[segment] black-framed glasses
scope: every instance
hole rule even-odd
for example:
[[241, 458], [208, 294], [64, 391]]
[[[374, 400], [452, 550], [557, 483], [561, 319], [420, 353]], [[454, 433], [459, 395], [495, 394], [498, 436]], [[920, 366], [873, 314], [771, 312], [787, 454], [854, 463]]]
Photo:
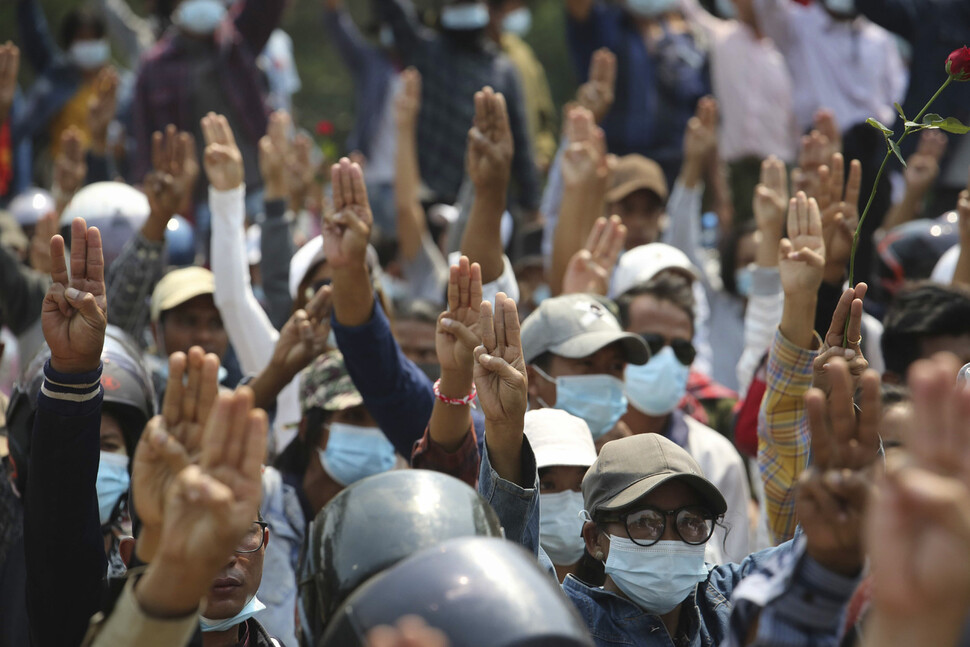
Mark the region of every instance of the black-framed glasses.
[[240, 553], [252, 553], [258, 551], [263, 545], [265, 535], [265, 531], [269, 524], [261, 521], [254, 521], [249, 529], [237, 547], [235, 552]]
[[681, 540], [690, 545], [698, 545], [706, 543], [713, 534], [716, 518], [712, 512], [703, 506], [684, 506], [674, 510], [664, 511], [652, 506], [647, 506], [632, 512], [619, 514], [611, 517], [605, 517], [602, 521], [623, 523], [630, 539], [636, 544], [642, 546], [650, 546], [656, 544], [664, 535], [668, 518], [673, 517], [675, 521], [674, 529]]
[[[678, 338], [670, 341], [669, 344], [679, 362], [686, 366], [691, 365], [696, 355], [696, 350], [692, 343], [688, 340]], [[655, 357], [668, 343], [666, 339], [661, 335], [650, 333], [645, 333], [640, 335], [650, 350], [650, 356]]]

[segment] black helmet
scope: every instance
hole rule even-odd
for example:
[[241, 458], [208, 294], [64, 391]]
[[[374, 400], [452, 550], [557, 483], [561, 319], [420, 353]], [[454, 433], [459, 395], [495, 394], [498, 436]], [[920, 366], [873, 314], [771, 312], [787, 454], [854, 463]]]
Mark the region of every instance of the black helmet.
[[452, 538], [474, 536], [502, 536], [500, 522], [488, 503], [473, 489], [460, 480], [441, 473], [424, 470], [398, 470], [372, 476], [355, 483], [338, 494], [318, 513], [310, 529], [300, 577], [300, 601], [303, 626], [312, 642], [319, 638], [328, 620], [340, 604], [364, 581], [418, 551]]
[[913, 220], [893, 228], [879, 241], [875, 260], [877, 283], [875, 296], [880, 300], [888, 303], [903, 284], [908, 281], [916, 281], [930, 278], [935, 266], [944, 253], [959, 242], [958, 219], [956, 212], [949, 212], [937, 218]]
[[[150, 376], [141, 358], [141, 354], [133, 340], [117, 326], [108, 325], [101, 357], [103, 364], [101, 383], [104, 390], [103, 408], [117, 418], [123, 432], [128, 455], [132, 456], [143, 429], [156, 410], [155, 396]], [[36, 410], [38, 393], [44, 378], [43, 368], [51, 353], [45, 343], [37, 352], [20, 378], [13, 387], [7, 411], [7, 425], [10, 454], [15, 468], [15, 478], [18, 489], [23, 493], [27, 480], [27, 470], [34, 416]]]
[[365, 583], [338, 609], [318, 647], [354, 647], [366, 645], [366, 633], [378, 625], [392, 625], [402, 616], [412, 614], [423, 617], [428, 624], [445, 632], [451, 647], [589, 647], [594, 644], [585, 625], [552, 576], [541, 569], [533, 556], [513, 542], [492, 538], [459, 538], [424, 550]]

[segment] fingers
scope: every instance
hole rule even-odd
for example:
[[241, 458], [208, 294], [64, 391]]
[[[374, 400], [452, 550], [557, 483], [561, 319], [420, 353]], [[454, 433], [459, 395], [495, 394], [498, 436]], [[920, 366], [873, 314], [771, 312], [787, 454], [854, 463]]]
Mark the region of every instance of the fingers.
[[197, 406], [201, 384], [202, 372], [202, 367], [204, 360], [204, 351], [200, 346], [191, 347], [187, 356], [187, 379], [185, 389], [183, 393], [181, 419], [184, 423], [197, 421]]
[[861, 354], [861, 347], [863, 304], [862, 299], [853, 299], [850, 305], [850, 310], [849, 321], [847, 331], [847, 347], [852, 349]]
[[468, 307], [469, 301], [469, 295], [470, 273], [469, 262], [467, 256], [462, 256], [459, 261], [458, 284], [458, 294], [459, 292], [458, 305], [459, 308]]
[[[195, 419], [202, 422], [208, 418], [214, 405], [219, 392], [218, 375], [220, 364], [219, 357], [212, 353], [207, 353], [202, 360]], [[185, 440], [187, 446], [193, 449], [197, 446], [198, 438], [194, 437]]]
[[[251, 483], [259, 484], [261, 477], [261, 467], [266, 458], [266, 451], [268, 432], [268, 418], [266, 412], [261, 409], [251, 409], [247, 415], [244, 437], [246, 442], [240, 463], [240, 470], [243, 476]], [[254, 493], [259, 493], [259, 487], [253, 489]]]
[[482, 331], [482, 346], [485, 352], [491, 353], [495, 351], [496, 347], [496, 337], [494, 327], [493, 311], [491, 302], [487, 301], [483, 301], [481, 305], [480, 320], [480, 324]]
[[473, 349], [481, 345], [481, 339], [469, 328], [460, 322], [445, 316], [449, 313], [443, 313], [439, 317], [439, 323], [448, 333], [452, 335], [465, 347]]
[[831, 433], [828, 426], [826, 403], [826, 395], [820, 389], [812, 388], [806, 394], [804, 399], [809, 427], [811, 434], [811, 449], [812, 463], [822, 469], [826, 469], [831, 465], [833, 453]]
[[816, 200], [812, 198], [808, 200], [805, 225], [808, 228], [802, 232], [812, 236], [822, 237], [822, 229], [821, 214]]
[[588, 235], [585, 247], [588, 250], [592, 253], [599, 247], [601, 239], [604, 237], [604, 233], [607, 228], [608, 223], [606, 218], [601, 216], [596, 219]]
[[54, 235], [50, 240], [51, 270], [51, 277], [53, 282], [66, 287], [69, 281], [65, 256], [65, 242], [62, 236], [58, 235]]
[[161, 458], [172, 472], [176, 473], [188, 465], [190, 459], [183, 445], [173, 436], [167, 432], [162, 417], [156, 415], [148, 424], [143, 434], [146, 443], [150, 452]]
[[500, 356], [504, 356], [506, 347], [505, 310], [507, 295], [500, 291], [496, 296], [495, 301], [495, 309], [493, 322], [495, 335], [495, 353]]
[[[830, 346], [836, 346], [841, 345], [843, 335], [846, 329], [846, 322], [849, 316], [855, 295], [855, 291], [850, 288], [844, 291], [839, 300], [834, 311], [828, 332], [826, 333], [825, 340]], [[856, 339], [856, 337], [850, 336], [849, 339]]]
[[253, 391], [248, 387], [244, 386], [237, 389], [231, 396], [230, 416], [227, 422], [224, 417], [221, 422], [223, 426], [228, 426], [226, 433], [226, 445], [224, 449], [224, 459], [227, 466], [237, 469], [241, 466], [243, 456], [245, 456], [247, 443], [246, 432], [248, 428], [248, 415], [253, 407]]
[[864, 467], [876, 459], [880, 443], [879, 438], [879, 428], [882, 414], [881, 395], [880, 385], [881, 381], [879, 374], [872, 370], [866, 370], [862, 377], [861, 384], [861, 396], [858, 403], [861, 410], [858, 416], [855, 438], [858, 445], [858, 456], [850, 467], [857, 469]]
[[79, 281], [83, 280], [86, 271], [87, 259], [87, 229], [86, 224], [83, 218], [75, 218], [71, 224], [71, 244], [70, 261], [71, 285], [73, 286]]
[[862, 166], [860, 160], [851, 160], [848, 179], [845, 186], [844, 202], [851, 209], [858, 212], [862, 180]]
[[329, 322], [331, 308], [332, 306], [333, 285], [323, 285], [316, 293], [306, 305], [305, 310], [309, 318], [313, 321], [320, 323], [325, 321]]
[[805, 229], [803, 229], [803, 221], [807, 220], [807, 198], [804, 192], [799, 191], [789, 202], [788, 223], [788, 235], [792, 239], [797, 237], [807, 230], [807, 224], [805, 224]]
[[[520, 331], [520, 323], [517, 311], [516, 303], [512, 298], [505, 297], [503, 307], [504, 331], [506, 347], [515, 351], [515, 357], [520, 359], [522, 355]], [[503, 296], [500, 292], [499, 296]]]
[[837, 153], [832, 156], [830, 163], [830, 175], [828, 187], [829, 191], [829, 204], [834, 204], [842, 202], [845, 177], [844, 166], [844, 158], [841, 153]]
[[163, 135], [160, 131], [156, 131], [152, 134], [151, 149], [151, 159], [153, 169], [158, 170], [162, 168], [164, 163], [163, 148]]
[[101, 295], [105, 293], [104, 283], [105, 281], [103, 247], [100, 232], [97, 227], [92, 227], [86, 230], [86, 260], [85, 271], [83, 276], [88, 282], [87, 286], [88, 291], [94, 294]]
[[187, 355], [182, 352], [174, 352], [169, 357], [169, 373], [161, 411], [165, 423], [170, 429], [181, 420], [182, 403], [184, 388], [183, 380], [187, 365]]
[[476, 262], [470, 266], [469, 301], [469, 308], [476, 312], [480, 311], [483, 298], [483, 284], [482, 273], [480, 264]]
[[211, 414], [205, 422], [205, 428], [201, 445], [202, 450], [200, 463], [203, 469], [208, 471], [217, 466], [229, 464], [225, 457], [228, 448], [234, 405], [234, 394], [228, 393], [220, 393], [218, 397], [214, 408]]
[[595, 51], [591, 60], [589, 76], [590, 80], [599, 83], [611, 86], [615, 85], [616, 71], [616, 56], [607, 48], [602, 48]]

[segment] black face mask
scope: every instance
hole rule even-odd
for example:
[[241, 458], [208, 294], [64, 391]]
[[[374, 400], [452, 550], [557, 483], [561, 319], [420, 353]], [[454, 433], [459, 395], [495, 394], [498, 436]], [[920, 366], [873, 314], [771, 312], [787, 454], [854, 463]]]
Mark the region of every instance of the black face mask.
[[440, 364], [434, 363], [418, 363], [417, 366], [432, 382], [437, 381], [441, 376], [441, 369]]

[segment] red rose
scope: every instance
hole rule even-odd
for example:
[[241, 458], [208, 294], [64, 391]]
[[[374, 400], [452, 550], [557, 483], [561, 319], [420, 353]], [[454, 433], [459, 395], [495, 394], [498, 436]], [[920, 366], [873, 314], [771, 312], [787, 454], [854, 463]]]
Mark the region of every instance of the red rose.
[[334, 127], [331, 121], [326, 120], [322, 120], [317, 123], [316, 128], [316, 134], [321, 136], [330, 137], [334, 132]]
[[965, 46], [952, 52], [947, 59], [946, 64], [946, 71], [954, 81], [966, 81], [970, 80], [970, 48]]

